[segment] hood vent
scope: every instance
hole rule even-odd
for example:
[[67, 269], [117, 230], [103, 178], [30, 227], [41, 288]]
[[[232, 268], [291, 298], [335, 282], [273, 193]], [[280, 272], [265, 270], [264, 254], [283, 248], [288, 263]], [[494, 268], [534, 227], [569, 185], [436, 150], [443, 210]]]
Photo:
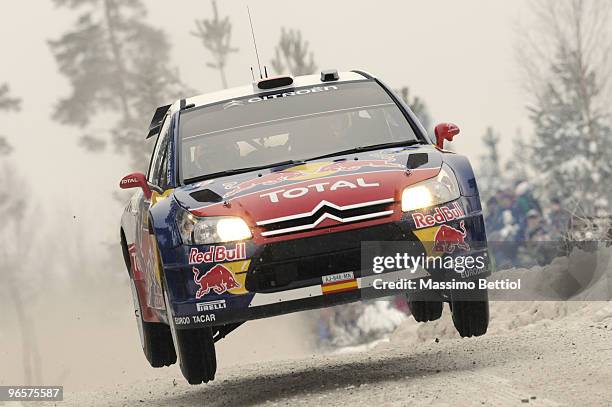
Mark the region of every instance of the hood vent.
[[415, 169], [420, 167], [428, 163], [429, 159], [427, 153], [411, 153], [408, 158], [407, 163], [407, 168], [410, 169]]
[[190, 196], [197, 201], [203, 203], [215, 203], [220, 202], [224, 199], [220, 195], [209, 189], [204, 189], [191, 193]]

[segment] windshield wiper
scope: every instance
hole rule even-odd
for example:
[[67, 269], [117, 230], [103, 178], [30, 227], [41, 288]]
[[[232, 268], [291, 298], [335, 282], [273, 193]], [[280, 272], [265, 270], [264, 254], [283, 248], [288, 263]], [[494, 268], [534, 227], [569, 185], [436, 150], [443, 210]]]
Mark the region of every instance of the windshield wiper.
[[297, 165], [305, 163], [303, 160], [287, 160], [285, 161], [257, 166], [240, 168], [234, 169], [230, 169], [195, 177], [185, 179], [184, 182], [186, 184], [202, 181], [209, 179], [221, 177], [243, 173], [255, 171], [274, 167], [290, 165]]
[[393, 147], [408, 146], [419, 144], [426, 144], [422, 141], [418, 140], [408, 140], [406, 141], [392, 142], [356, 147], [349, 149], [309, 158], [302, 160], [290, 160], [257, 166], [233, 169], [226, 170], [195, 177], [185, 179], [183, 183], [188, 184], [195, 182], [198, 182], [210, 179], [233, 175], [243, 173], [281, 166], [302, 164], [306, 162], [324, 158], [348, 154], [374, 150]]
[[364, 146], [360, 146], [345, 150], [335, 152], [310, 158], [303, 160], [304, 161], [310, 161], [336, 156], [367, 151], [376, 150], [385, 148], [405, 146], [409, 146], [419, 144], [426, 144], [420, 140], [407, 140], [409, 141], [390, 142], [371, 145]]

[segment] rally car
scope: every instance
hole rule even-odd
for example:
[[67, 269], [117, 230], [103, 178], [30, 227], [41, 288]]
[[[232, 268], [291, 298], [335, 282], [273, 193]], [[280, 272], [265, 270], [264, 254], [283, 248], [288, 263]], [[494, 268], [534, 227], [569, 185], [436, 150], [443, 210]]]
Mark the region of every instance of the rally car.
[[[131, 283], [142, 347], [152, 367], [169, 366], [179, 360], [181, 371], [190, 384], [212, 381], [216, 371], [215, 343], [248, 320], [395, 294], [380, 283], [422, 279], [454, 282], [486, 277], [490, 267], [466, 270], [445, 266], [409, 270], [400, 268], [374, 272], [362, 249], [369, 242], [384, 250], [384, 242], [407, 243], [417, 255], [487, 254], [486, 239], [480, 200], [473, 171], [466, 157], [445, 150], [443, 144], [459, 133], [458, 127], [447, 122], [436, 126], [432, 140], [409, 108], [391, 89], [374, 76], [361, 71], [341, 72], [326, 70], [317, 75], [265, 78], [246, 86], [180, 100], [156, 110], [147, 137], [156, 141], [147, 174], [133, 173], [120, 180], [120, 188], [139, 188], [126, 205], [121, 222], [121, 244]], [[445, 302], [449, 303], [454, 323], [461, 336], [484, 335], [489, 322], [487, 289], [473, 290], [476, 294], [465, 297], [465, 289], [439, 285], [429, 290], [412, 289], [407, 293], [411, 311], [417, 322], [439, 319]]]

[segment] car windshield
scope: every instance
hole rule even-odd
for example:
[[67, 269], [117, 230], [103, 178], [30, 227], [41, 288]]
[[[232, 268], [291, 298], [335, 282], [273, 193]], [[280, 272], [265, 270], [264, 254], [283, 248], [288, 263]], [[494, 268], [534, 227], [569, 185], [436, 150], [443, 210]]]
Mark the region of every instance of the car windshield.
[[181, 170], [182, 178], [188, 182], [193, 179], [220, 172], [245, 168], [263, 166], [289, 160], [301, 160], [358, 147], [387, 143], [419, 140], [410, 125], [396, 104], [380, 85], [373, 81], [357, 81], [299, 88], [251, 96], [184, 111], [180, 114]]

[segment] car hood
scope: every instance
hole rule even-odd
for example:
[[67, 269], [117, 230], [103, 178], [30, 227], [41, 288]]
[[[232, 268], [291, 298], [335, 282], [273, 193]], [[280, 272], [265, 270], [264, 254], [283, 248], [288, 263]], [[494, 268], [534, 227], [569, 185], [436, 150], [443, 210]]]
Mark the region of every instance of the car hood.
[[298, 165], [278, 167], [214, 179], [188, 185], [175, 189], [174, 195], [179, 204], [199, 216], [242, 216], [252, 227], [272, 220], [289, 218], [317, 211], [326, 206], [339, 210], [356, 208], [369, 203], [397, 202], [400, 198], [402, 190], [407, 186], [437, 175], [442, 164], [442, 154], [431, 145], [418, 145], [342, 155]]

